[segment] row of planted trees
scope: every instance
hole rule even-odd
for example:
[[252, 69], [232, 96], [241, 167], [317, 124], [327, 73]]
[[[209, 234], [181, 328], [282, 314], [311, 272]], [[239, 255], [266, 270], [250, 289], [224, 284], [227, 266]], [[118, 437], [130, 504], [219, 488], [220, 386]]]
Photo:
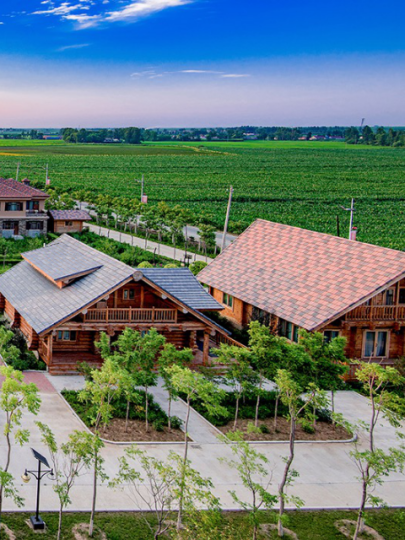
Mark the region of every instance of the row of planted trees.
[[210, 253], [215, 251], [216, 246], [215, 235], [216, 228], [211, 225], [209, 216], [201, 216], [196, 219], [195, 214], [189, 210], [178, 205], [171, 206], [162, 201], [154, 205], [146, 205], [134, 198], [116, 197], [99, 194], [84, 190], [80, 190], [72, 194], [62, 192], [58, 189], [48, 188], [47, 190], [50, 197], [46, 203], [48, 209], [72, 209], [77, 205], [76, 201], [89, 203], [88, 209], [94, 212], [96, 221], [100, 226], [113, 227], [120, 232], [128, 232], [145, 237], [145, 246], [153, 234], [159, 242], [170, 243], [175, 247], [180, 244], [192, 246], [193, 242], [187, 231], [187, 225], [193, 223], [199, 226], [200, 243], [194, 242], [201, 251]]
[[[233, 532], [223, 527], [219, 499], [213, 495], [213, 483], [193, 469], [189, 457], [189, 440], [188, 435], [191, 407], [197, 400], [212, 416], [223, 413], [222, 401], [224, 392], [211, 378], [188, 367], [192, 355], [190, 350], [178, 351], [153, 329], [145, 335], [127, 328], [113, 345], [107, 335], [102, 334], [98, 346], [105, 362], [100, 370], [92, 370], [80, 397], [81, 401], [91, 404], [94, 417], [92, 433], [76, 431], [60, 446], [49, 427], [38, 422], [43, 441], [49, 450], [55, 473], [54, 489], [60, 501], [58, 539], [61, 535], [63, 512], [70, 503], [72, 489], [82, 472], [93, 470], [93, 492], [89, 534], [93, 534], [98, 485], [105, 482], [114, 489], [126, 486], [139, 510], [144, 508], [154, 513], [154, 521], [145, 513], [145, 520], [155, 538], [170, 534], [177, 538], [231, 538]], [[327, 344], [321, 335], [303, 333], [298, 344], [271, 335], [267, 328], [253, 322], [250, 327], [250, 343], [246, 350], [223, 345], [217, 350], [218, 362], [227, 365], [227, 378], [236, 395], [235, 419], [238, 413], [238, 404], [248, 384], [256, 388], [258, 412], [265, 379], [272, 378], [276, 383], [278, 399], [288, 411], [289, 443], [278, 488], [273, 488], [268, 458], [244, 440], [238, 429], [221, 440], [230, 451], [221, 458], [234, 470], [245, 489], [244, 493], [230, 492], [236, 504], [249, 514], [253, 540], [263, 530], [259, 511], [279, 505], [277, 527], [279, 537], [284, 535], [285, 511], [286, 505], [302, 506], [303, 501], [288, 492], [298, 474], [294, 469], [296, 428], [299, 423], [316, 421], [316, 410], [328, 405], [328, 393], [337, 389], [342, 371], [344, 339], [336, 338]], [[156, 383], [155, 361], [171, 400], [182, 395], [187, 409], [184, 425], [184, 449], [182, 454], [170, 453], [167, 459], [160, 460], [136, 447], [129, 447], [120, 461], [116, 478], [108, 479], [104, 469], [102, 431], [114, 415], [114, 399], [122, 395], [129, 405], [137, 388], [143, 387], [145, 391], [145, 420], [148, 429], [148, 389]], [[376, 364], [359, 364], [357, 377], [371, 403], [370, 421], [357, 426], [345, 426], [354, 433], [361, 428], [367, 433], [367, 442], [355, 441], [350, 456], [358, 467], [362, 494], [353, 538], [357, 538], [364, 525], [364, 512], [367, 504], [378, 505], [382, 502], [372, 492], [384, 476], [403, 467], [405, 458], [404, 448], [400, 445], [385, 451], [375, 445], [375, 430], [382, 415], [393, 425], [399, 427], [405, 404], [391, 389], [405, 382], [394, 368], [384, 368]], [[26, 411], [36, 414], [40, 406], [40, 399], [35, 385], [25, 383], [22, 374], [9, 367], [3, 367], [0, 372], [4, 379], [0, 396], [0, 410], [4, 411], [6, 419], [4, 433], [8, 449], [4, 466], [0, 471], [0, 516], [4, 497], [11, 497], [19, 506], [23, 504], [9, 470], [12, 450], [12, 436], [21, 445], [28, 443], [29, 432], [21, 428], [22, 413]], [[335, 422], [345, 423], [342, 417], [334, 415]]]

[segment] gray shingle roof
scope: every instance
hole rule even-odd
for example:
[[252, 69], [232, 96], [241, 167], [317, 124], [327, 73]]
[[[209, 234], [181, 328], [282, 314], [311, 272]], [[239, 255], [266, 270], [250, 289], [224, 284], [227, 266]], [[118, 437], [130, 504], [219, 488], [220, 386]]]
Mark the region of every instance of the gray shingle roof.
[[133, 272], [132, 268], [78, 241], [67, 235], [62, 235], [60, 238], [51, 243], [49, 247], [42, 248], [37, 252], [52, 250], [54, 246], [64, 247], [69, 252], [74, 251], [78, 259], [83, 258], [92, 259], [99, 269], [62, 289], [32, 267], [29, 262], [23, 261], [7, 272], [0, 276], [0, 291], [22, 316], [34, 329], [38, 334], [42, 332], [101, 297], [132, 276]]
[[[113, 258], [90, 247], [67, 235], [62, 236], [44, 248], [39, 248], [37, 256], [30, 252], [29, 257], [42, 257], [42, 264], [46, 259], [50, 265], [49, 269], [43, 264], [44, 271], [58, 270], [49, 254], [64, 251], [71, 259], [73, 251], [77, 261], [91, 261], [98, 269], [61, 289], [25, 260], [0, 276], [0, 291], [5, 297], [39, 335], [59, 322], [84, 309], [132, 277], [134, 272], [133, 268]], [[142, 269], [142, 273], [157, 285], [193, 309], [218, 309], [218, 305], [202, 287], [187, 268], [172, 269]]]
[[77, 210], [74, 209], [70, 210], [50, 210], [49, 213], [53, 219], [58, 220], [73, 220], [84, 221], [91, 220], [91, 217], [87, 211], [83, 210]]
[[200, 310], [214, 310], [223, 309], [223, 306], [216, 301], [201, 285], [196, 278], [188, 268], [182, 268], [143, 268], [139, 269], [145, 277], [193, 309]]
[[95, 260], [94, 255], [78, 251], [75, 246], [70, 246], [63, 242], [59, 243], [55, 242], [43, 248], [30, 251], [22, 254], [23, 258], [55, 281], [57, 281], [80, 274], [96, 270], [103, 265], [100, 261]]

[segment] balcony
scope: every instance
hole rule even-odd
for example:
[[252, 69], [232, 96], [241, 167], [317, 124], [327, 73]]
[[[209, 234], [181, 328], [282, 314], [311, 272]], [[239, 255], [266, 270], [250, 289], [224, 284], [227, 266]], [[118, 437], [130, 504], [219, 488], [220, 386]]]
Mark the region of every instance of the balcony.
[[26, 217], [31, 217], [29, 218], [37, 217], [41, 217], [43, 218], [48, 217], [46, 211], [36, 210], [26, 210]]
[[405, 320], [405, 305], [373, 305], [369, 306], [363, 305], [354, 309], [346, 314], [346, 320], [359, 321], [392, 321]]
[[107, 308], [105, 309], [89, 309], [84, 315], [84, 321], [88, 322], [103, 323], [177, 323], [177, 309], [163, 309], [153, 308], [149, 309], [133, 308]]

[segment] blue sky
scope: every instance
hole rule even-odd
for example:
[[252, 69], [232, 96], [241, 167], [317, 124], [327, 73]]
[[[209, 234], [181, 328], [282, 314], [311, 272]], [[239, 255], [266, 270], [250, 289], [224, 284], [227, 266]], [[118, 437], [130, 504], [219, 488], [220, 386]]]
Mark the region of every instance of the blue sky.
[[97, 126], [102, 125], [185, 126], [234, 125], [245, 124], [268, 125], [357, 124], [363, 116], [369, 124], [405, 125], [404, 91], [405, 87], [405, 39], [403, 30], [405, 5], [397, 0], [386, 3], [363, 0], [320, 2], [253, 0], [2, 0], [0, 8], [0, 126]]

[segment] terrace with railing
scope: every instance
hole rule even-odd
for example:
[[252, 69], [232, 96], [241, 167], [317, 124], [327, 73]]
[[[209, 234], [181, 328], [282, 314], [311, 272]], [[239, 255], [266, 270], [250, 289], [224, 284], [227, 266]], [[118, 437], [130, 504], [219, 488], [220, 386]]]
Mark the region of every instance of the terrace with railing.
[[346, 314], [346, 320], [373, 321], [392, 321], [405, 320], [405, 305], [361, 305]]
[[136, 308], [106, 308], [104, 309], [89, 309], [84, 315], [84, 321], [88, 322], [103, 323], [115, 323], [119, 322], [132, 323], [177, 323], [177, 309], [168, 309], [152, 308], [148, 309]]

